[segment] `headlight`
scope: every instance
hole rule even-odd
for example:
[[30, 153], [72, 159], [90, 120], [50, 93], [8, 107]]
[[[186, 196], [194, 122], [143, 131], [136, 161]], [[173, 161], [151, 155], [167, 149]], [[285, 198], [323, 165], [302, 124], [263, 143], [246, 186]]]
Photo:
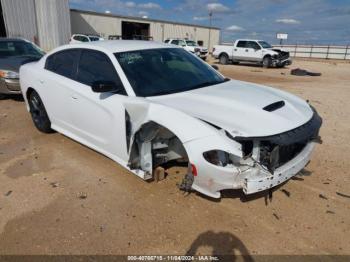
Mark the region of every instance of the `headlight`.
[[194, 51], [195, 52], [199, 52], [201, 50], [199, 48], [195, 48]]
[[205, 160], [212, 164], [219, 166], [224, 167], [230, 164], [237, 165], [241, 164], [240, 163], [241, 158], [240, 157], [226, 152], [221, 150], [212, 150], [203, 153], [203, 158], [204, 156]]
[[19, 79], [19, 74], [16, 72], [4, 70], [0, 70], [0, 77], [10, 79]]

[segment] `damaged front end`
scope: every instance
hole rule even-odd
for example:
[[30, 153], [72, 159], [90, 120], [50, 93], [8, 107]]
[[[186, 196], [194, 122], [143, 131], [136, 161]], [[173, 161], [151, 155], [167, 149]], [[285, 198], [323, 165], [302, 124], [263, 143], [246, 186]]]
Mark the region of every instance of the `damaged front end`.
[[293, 64], [292, 63], [292, 61], [290, 57], [290, 53], [285, 51], [283, 51], [279, 49], [271, 49], [277, 53], [277, 54], [272, 56], [272, 62], [273, 66], [281, 67], [285, 66]]
[[[189, 167], [181, 182], [177, 181], [180, 189], [184, 191], [194, 190], [214, 198], [219, 198], [221, 195], [220, 191], [226, 189], [243, 189], [244, 193], [250, 194], [269, 189], [284, 182], [296, 174], [306, 166], [310, 159], [315, 143], [320, 141], [318, 135], [322, 120], [314, 109], [310, 120], [297, 128], [276, 135], [261, 137], [248, 137], [236, 136], [215, 125], [203, 120], [189, 116], [181, 112], [156, 104], [148, 106], [133, 104], [126, 113], [126, 134], [129, 156], [128, 166], [131, 171], [145, 180], [153, 179], [157, 181], [157, 176], [159, 169], [165, 167], [170, 163], [179, 164]], [[264, 108], [265, 111], [272, 111], [284, 106], [280, 100]]]
[[242, 170], [240, 176], [244, 184], [243, 189], [246, 194], [249, 194], [265, 190], [275, 186], [287, 180], [296, 174], [306, 166], [310, 159], [315, 143], [321, 143], [319, 135], [319, 130], [322, 124], [322, 120], [315, 110], [312, 117], [308, 122], [301, 126], [292, 130], [276, 135], [265, 137], [237, 137], [231, 138], [242, 144], [242, 149], [244, 157], [252, 167]]

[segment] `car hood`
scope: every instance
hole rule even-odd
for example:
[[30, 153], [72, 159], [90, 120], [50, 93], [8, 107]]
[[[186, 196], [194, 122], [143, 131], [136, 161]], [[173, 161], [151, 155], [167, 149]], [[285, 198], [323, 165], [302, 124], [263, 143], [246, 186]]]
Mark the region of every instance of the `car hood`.
[[21, 56], [19, 57], [13, 57], [1, 58], [0, 61], [0, 70], [6, 70], [13, 71], [18, 73], [19, 71], [20, 66], [27, 63], [40, 60], [40, 58], [39, 57], [27, 56]]
[[[231, 80], [221, 84], [175, 94], [146, 98], [150, 101], [174, 108], [209, 123], [224, 129], [229, 132], [234, 136], [253, 137], [261, 137], [273, 135], [285, 132], [298, 127], [302, 125], [311, 119], [313, 112], [309, 105], [303, 100], [295, 96], [277, 89], [245, 82], [235, 80]], [[262, 108], [280, 101], [283, 106], [272, 111], [267, 111]]]

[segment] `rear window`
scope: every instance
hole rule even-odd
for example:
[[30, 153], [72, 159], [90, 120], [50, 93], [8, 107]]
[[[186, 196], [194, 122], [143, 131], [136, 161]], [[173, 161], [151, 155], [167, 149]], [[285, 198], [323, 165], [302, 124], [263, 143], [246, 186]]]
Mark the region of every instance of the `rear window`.
[[246, 45], [247, 41], [240, 41], [237, 43], [237, 47], [246, 47]]
[[52, 55], [47, 58], [45, 68], [46, 69], [62, 76], [73, 79], [74, 74], [74, 70], [79, 54], [80, 51], [77, 49], [71, 49], [73, 50], [68, 50], [59, 52]]

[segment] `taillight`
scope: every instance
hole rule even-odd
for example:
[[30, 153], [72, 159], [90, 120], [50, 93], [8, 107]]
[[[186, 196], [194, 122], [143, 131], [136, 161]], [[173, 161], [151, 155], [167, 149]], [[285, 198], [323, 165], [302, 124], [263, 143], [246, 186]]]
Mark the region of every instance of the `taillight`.
[[191, 171], [193, 175], [193, 176], [197, 176], [197, 169], [195, 165], [191, 163]]

